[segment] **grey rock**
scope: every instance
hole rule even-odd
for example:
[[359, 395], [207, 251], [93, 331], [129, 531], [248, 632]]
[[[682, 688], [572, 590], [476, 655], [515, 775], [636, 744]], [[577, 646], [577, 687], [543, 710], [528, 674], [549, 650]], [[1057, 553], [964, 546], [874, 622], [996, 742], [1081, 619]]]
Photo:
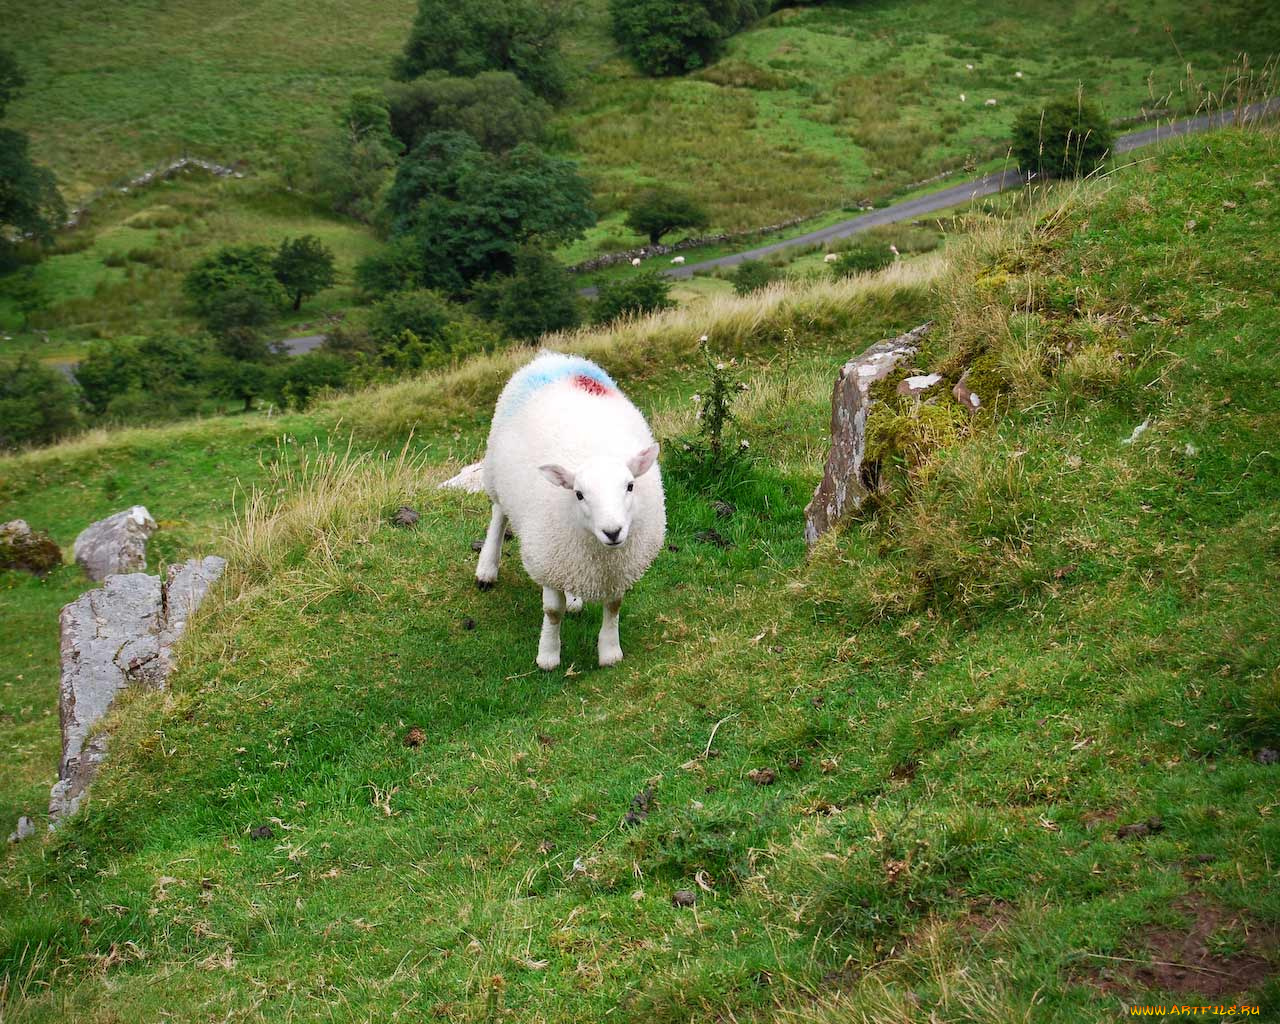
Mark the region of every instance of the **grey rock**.
[[943, 379], [940, 374], [933, 373], [931, 374], [921, 374], [908, 377], [899, 382], [896, 393], [904, 397], [921, 397], [940, 383]]
[[134, 506], [92, 524], [79, 534], [74, 544], [74, 558], [85, 570], [91, 579], [103, 581], [108, 575], [137, 572], [145, 568], [147, 540], [159, 527], [144, 506]]
[[870, 492], [864, 473], [867, 416], [873, 401], [870, 395], [871, 386], [886, 378], [900, 363], [916, 354], [931, 325], [927, 323], [897, 338], [879, 342], [842, 367], [835, 382], [832, 399], [831, 446], [823, 477], [806, 509], [805, 538], [811, 546], [848, 512], [861, 506]]
[[170, 567], [163, 582], [158, 577], [140, 573], [110, 575], [101, 588], [89, 591], [63, 608], [60, 621], [61, 637], [60, 712], [62, 739], [59, 779], [51, 791], [50, 829], [79, 808], [87, 788], [107, 754], [107, 735], [96, 727], [126, 687], [163, 688], [172, 670], [172, 648], [186, 628], [187, 622], [225, 568], [225, 560], [214, 555]]
[[30, 817], [24, 815], [19, 818], [15, 831], [9, 835], [8, 839], [9, 843], [17, 843], [34, 835], [36, 831], [35, 826]]

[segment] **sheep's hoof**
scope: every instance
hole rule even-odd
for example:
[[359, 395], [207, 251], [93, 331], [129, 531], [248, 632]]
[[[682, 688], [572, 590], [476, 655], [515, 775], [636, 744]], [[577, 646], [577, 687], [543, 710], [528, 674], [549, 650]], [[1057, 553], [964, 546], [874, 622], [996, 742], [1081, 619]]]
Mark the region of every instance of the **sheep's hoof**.
[[616, 647], [609, 649], [599, 649], [599, 665], [602, 667], [609, 667], [620, 663], [623, 659], [623, 653], [620, 647]]
[[554, 655], [548, 655], [538, 654], [536, 661], [538, 668], [544, 671], [550, 671], [556, 669], [560, 663], [560, 658], [558, 654]]
[[477, 578], [476, 583], [477, 588], [482, 591], [487, 591], [493, 589], [496, 581]]
[[583, 607], [583, 600], [579, 597], [572, 594], [566, 593], [566, 611], [571, 614], [580, 612]]

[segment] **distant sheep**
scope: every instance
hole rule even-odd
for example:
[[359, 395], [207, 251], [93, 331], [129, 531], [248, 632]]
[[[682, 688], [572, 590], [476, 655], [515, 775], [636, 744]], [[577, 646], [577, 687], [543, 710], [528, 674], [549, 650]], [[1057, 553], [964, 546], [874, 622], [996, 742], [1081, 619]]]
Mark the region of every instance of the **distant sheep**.
[[990, 98], [985, 101], [985, 106], [992, 107], [996, 106], [998, 102], [996, 98]]
[[824, 257], [824, 263], [833, 263], [839, 260], [839, 254], [835, 253], [827, 253]]
[[894, 244], [890, 244], [889, 249], [891, 253], [895, 258], [895, 259], [899, 258], [901, 254]]
[[959, 98], [962, 103], [965, 102], [967, 98], [965, 93], [961, 93]]
[[671, 259], [671, 263], [674, 265], [683, 265], [685, 262], [685, 257], [681, 256], [677, 256]]
[[631, 265], [634, 267], [640, 267], [643, 261], [638, 257], [631, 259]]
[[582, 358], [545, 351], [512, 376], [497, 401], [482, 471], [484, 487], [492, 502], [491, 520], [476, 569], [477, 586], [487, 590], [496, 580], [507, 519], [520, 542], [521, 559], [529, 577], [543, 588], [543, 621], [536, 664], [547, 671], [560, 664], [560, 625], [566, 609], [583, 599], [604, 604], [598, 643], [599, 665], [608, 666], [623, 660], [617, 624], [623, 596], [647, 569], [663, 546], [666, 523], [663, 485], [656, 461], [659, 449], [644, 418], [601, 367]]

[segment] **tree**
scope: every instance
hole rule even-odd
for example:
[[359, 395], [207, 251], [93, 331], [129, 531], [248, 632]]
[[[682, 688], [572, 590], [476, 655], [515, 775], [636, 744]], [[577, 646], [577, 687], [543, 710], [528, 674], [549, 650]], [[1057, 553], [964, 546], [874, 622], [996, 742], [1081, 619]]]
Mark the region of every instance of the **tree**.
[[779, 275], [778, 269], [760, 260], [745, 260], [738, 265], [730, 276], [734, 290], [737, 295], [744, 296], [762, 288], [778, 279]]
[[187, 273], [183, 287], [197, 315], [213, 333], [222, 336], [244, 331], [255, 332], [272, 321], [286, 300], [284, 291], [276, 276], [273, 253], [265, 246], [242, 245], [221, 248], [200, 262]]
[[443, 335], [445, 328], [455, 319], [455, 310], [444, 296], [437, 292], [428, 290], [417, 290], [394, 294], [373, 305], [368, 318], [367, 333], [377, 348], [393, 344], [404, 331], [412, 331], [417, 338], [429, 345], [437, 343]]
[[691, 229], [705, 228], [710, 221], [706, 210], [696, 200], [665, 187], [655, 187], [642, 192], [633, 203], [626, 220], [627, 227], [640, 234], [648, 236], [651, 245], [658, 245], [662, 237], [672, 231], [684, 228]]
[[636, 316], [672, 307], [676, 304], [669, 297], [670, 279], [655, 271], [644, 271], [601, 285], [592, 310], [592, 318], [596, 324], [606, 324], [624, 316]]
[[16, 362], [0, 366], [0, 450], [9, 450], [25, 445], [50, 443], [68, 434], [78, 426], [77, 398], [73, 386], [62, 373], [43, 365], [30, 355], [22, 355]]
[[335, 280], [333, 252], [314, 236], [306, 235], [293, 240], [286, 238], [281, 244], [273, 261], [273, 265], [276, 278], [288, 293], [293, 296], [293, 310], [298, 311], [303, 299], [331, 286]]
[[413, 238], [407, 234], [393, 239], [384, 247], [358, 263], [355, 270], [355, 276], [358, 287], [368, 296], [386, 295], [394, 292], [412, 290], [424, 276], [425, 270], [422, 254]]
[[380, 197], [402, 148], [391, 132], [387, 98], [375, 90], [359, 90], [353, 94], [333, 133], [320, 149], [315, 166], [316, 189], [327, 197], [334, 211], [364, 222], [370, 222], [378, 208]]
[[571, 274], [553, 255], [541, 248], [525, 245], [516, 252], [513, 273], [509, 276], [495, 276], [479, 284], [475, 290], [474, 302], [481, 315], [498, 323], [513, 338], [530, 342], [549, 332], [570, 329], [582, 321], [576, 284]]
[[769, 11], [769, 0], [610, 0], [609, 7], [613, 36], [643, 72], [656, 76], [681, 74], [706, 66], [717, 56], [725, 39]]
[[402, 56], [395, 62], [394, 77], [406, 82], [438, 69], [456, 77], [470, 77], [486, 71], [508, 71], [516, 76], [537, 95], [554, 100], [564, 95], [567, 76], [558, 41], [566, 19], [558, 4], [537, 0], [491, 0], [487, 3], [461, 4], [447, 0], [419, 0], [418, 11]]
[[341, 389], [351, 377], [351, 364], [340, 356], [326, 351], [313, 351], [293, 358], [282, 365], [271, 380], [271, 396], [278, 404], [285, 408], [305, 409], [321, 391]]
[[[18, 264], [18, 245], [25, 237], [41, 245], [50, 243], [54, 230], [66, 220], [66, 209], [52, 173], [31, 160], [27, 135], [10, 128], [0, 127], [0, 272], [11, 269]], [[0, 49], [0, 117], [25, 84], [25, 79], [11, 54]]]
[[1051, 101], [1041, 109], [1029, 108], [1018, 114], [1013, 126], [1013, 152], [1022, 170], [1047, 177], [1075, 177], [1089, 174], [1103, 165], [1114, 144], [1114, 134], [1105, 116], [1097, 106], [1078, 95]]
[[408, 82], [390, 84], [387, 89], [392, 132], [410, 152], [427, 133], [458, 129], [470, 135], [486, 150], [496, 153], [507, 152], [522, 142], [536, 142], [543, 134], [550, 111], [548, 104], [534, 94], [512, 73], [505, 71], [486, 71], [472, 77], [452, 77], [441, 71], [434, 71]]
[[579, 237], [594, 221], [589, 188], [572, 162], [552, 157], [528, 144], [521, 144], [504, 156], [484, 152], [473, 138], [459, 131], [428, 133], [402, 163], [386, 200], [394, 237], [410, 239], [419, 256], [418, 285], [460, 295], [470, 281], [495, 273], [511, 273], [517, 248], [531, 242], [552, 247]]

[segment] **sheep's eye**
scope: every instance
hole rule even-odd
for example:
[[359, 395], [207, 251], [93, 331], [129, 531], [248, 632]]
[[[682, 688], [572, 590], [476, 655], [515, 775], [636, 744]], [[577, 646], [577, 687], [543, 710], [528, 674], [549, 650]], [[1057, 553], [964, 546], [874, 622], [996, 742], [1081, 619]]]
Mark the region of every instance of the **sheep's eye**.
[[626, 487], [627, 492], [632, 492], [634, 489], [634, 482], [629, 482]]
[[581, 501], [584, 500], [584, 494], [580, 491], [575, 491], [576, 496], [577, 500]]

